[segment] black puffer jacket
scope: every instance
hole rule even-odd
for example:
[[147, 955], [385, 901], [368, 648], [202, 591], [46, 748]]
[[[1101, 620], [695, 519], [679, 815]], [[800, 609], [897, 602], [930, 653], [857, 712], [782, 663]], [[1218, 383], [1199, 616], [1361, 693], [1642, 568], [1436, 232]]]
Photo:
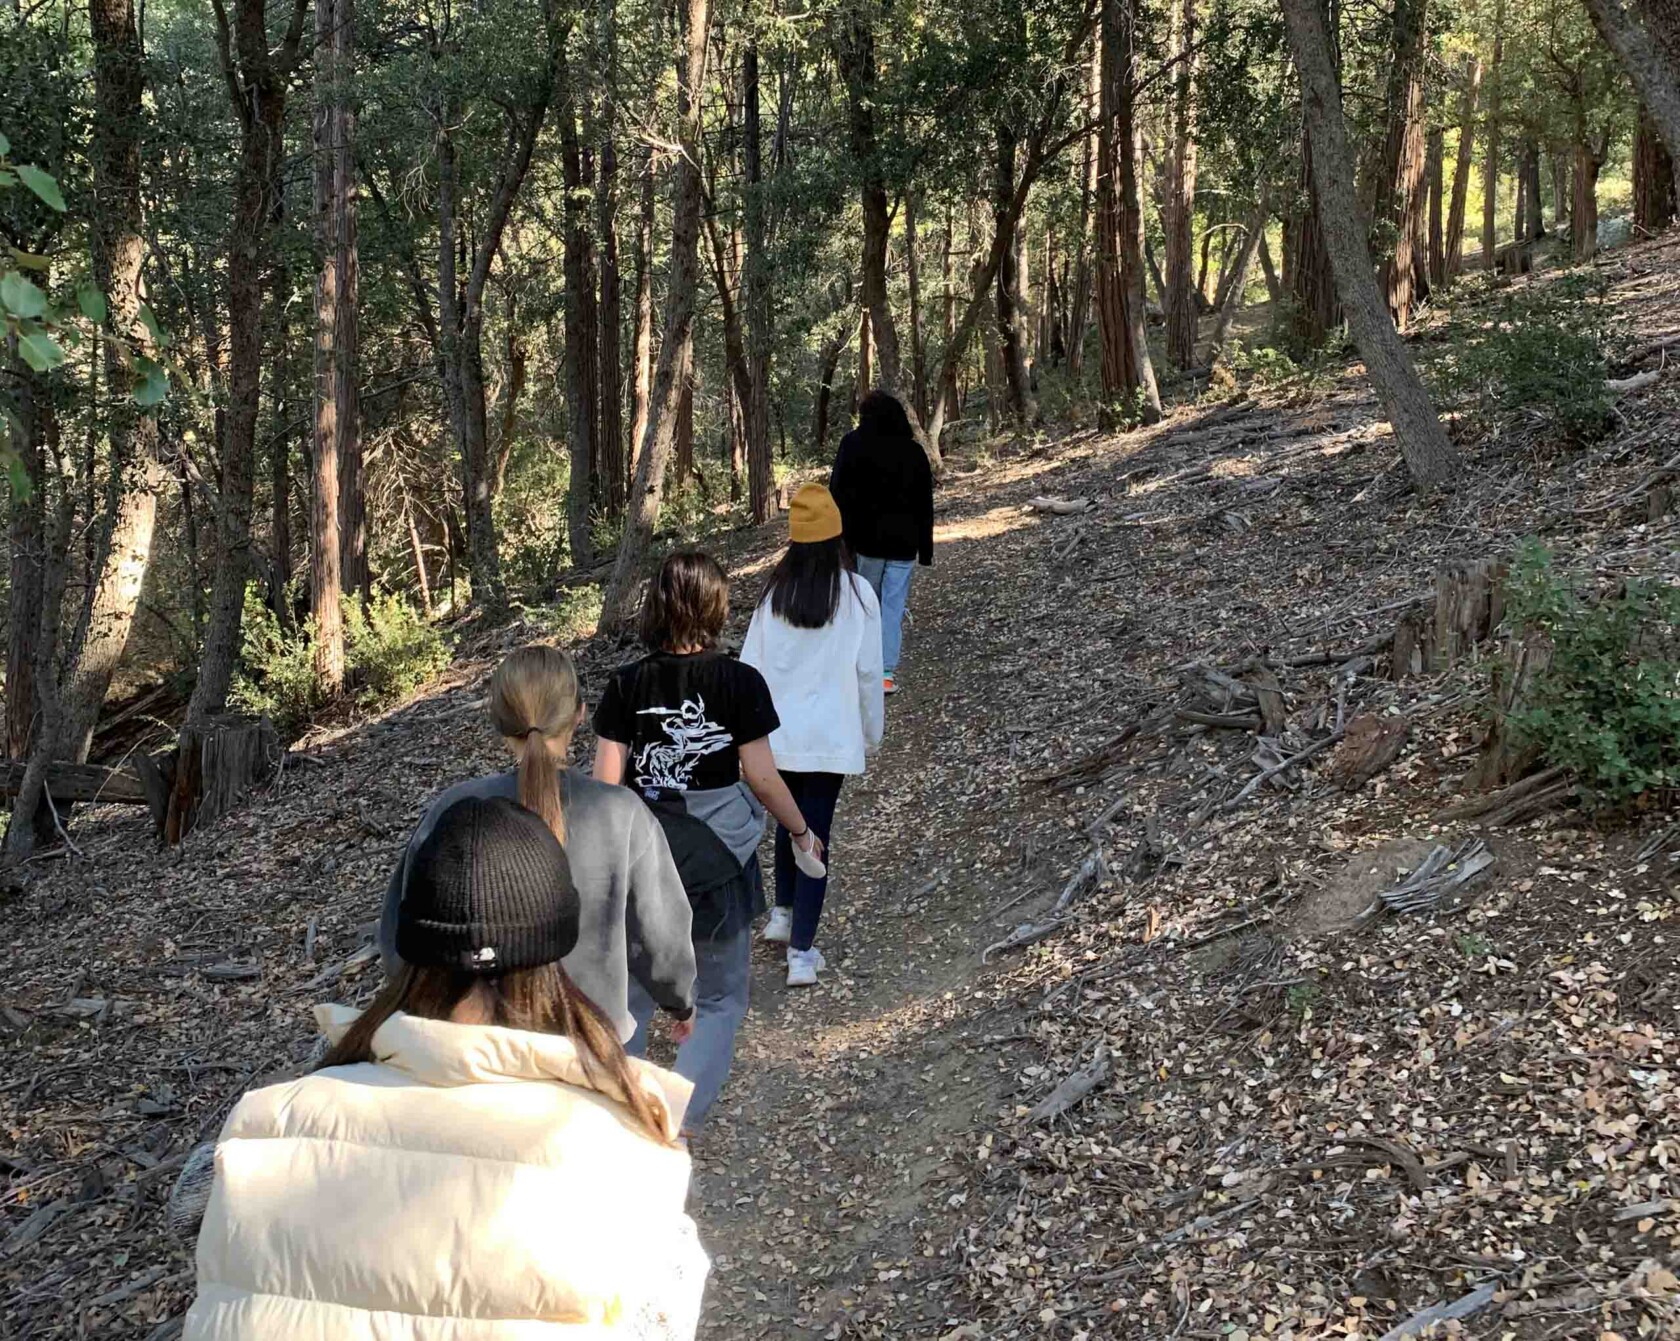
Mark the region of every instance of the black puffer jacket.
[[867, 420], [844, 437], [837, 452], [829, 486], [842, 514], [845, 537], [854, 554], [881, 559], [916, 560], [931, 567], [933, 547], [933, 478], [927, 456], [915, 439], [886, 435]]

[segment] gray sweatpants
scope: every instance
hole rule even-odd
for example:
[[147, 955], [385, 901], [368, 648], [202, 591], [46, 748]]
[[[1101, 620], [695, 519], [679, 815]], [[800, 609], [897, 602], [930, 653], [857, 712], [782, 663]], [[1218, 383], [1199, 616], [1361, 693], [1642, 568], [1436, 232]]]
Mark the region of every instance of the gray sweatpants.
[[[696, 978], [696, 1025], [690, 1038], [678, 1047], [675, 1071], [693, 1084], [694, 1090], [683, 1124], [684, 1132], [696, 1133], [731, 1073], [736, 1034], [748, 1010], [751, 969], [751, 925], [746, 925], [732, 937], [695, 942]], [[637, 980], [629, 983], [629, 1005], [636, 1024], [635, 1032], [625, 1050], [635, 1057], [645, 1056], [649, 1024], [658, 1008]]]

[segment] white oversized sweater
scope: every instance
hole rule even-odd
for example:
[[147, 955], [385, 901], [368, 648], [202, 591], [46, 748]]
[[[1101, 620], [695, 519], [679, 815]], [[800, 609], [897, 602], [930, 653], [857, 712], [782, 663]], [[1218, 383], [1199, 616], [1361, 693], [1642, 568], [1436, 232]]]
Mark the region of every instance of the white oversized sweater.
[[839, 604], [829, 624], [817, 629], [798, 628], [772, 613], [767, 601], [755, 610], [741, 653], [742, 661], [756, 668], [766, 679], [781, 725], [768, 739], [779, 770], [862, 775], [868, 754], [878, 748], [884, 732], [883, 655], [879, 606], [871, 586], [853, 575], [843, 574]]
[[[684, 1208], [690, 1165], [686, 1152], [648, 1139], [613, 1095], [602, 1093], [568, 1038], [434, 1021], [396, 1014], [379, 1027], [371, 1043], [376, 1063], [331, 1068], [247, 1094], [233, 1110], [217, 1144], [215, 1180], [198, 1241], [198, 1294], [185, 1323], [186, 1341], [692, 1341], [708, 1264]], [[678, 1129], [690, 1086], [641, 1061], [632, 1070], [671, 1135]], [[340, 1038], [357, 1012], [330, 1006], [317, 1012], [330, 1039]]]

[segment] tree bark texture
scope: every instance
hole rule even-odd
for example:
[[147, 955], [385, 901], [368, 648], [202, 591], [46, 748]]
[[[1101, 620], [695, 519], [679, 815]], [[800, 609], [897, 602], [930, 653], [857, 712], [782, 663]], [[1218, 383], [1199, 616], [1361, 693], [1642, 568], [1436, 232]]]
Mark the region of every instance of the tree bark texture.
[[918, 222], [916, 196], [913, 190], [907, 190], [903, 201], [906, 271], [908, 289], [913, 395], [916, 413], [920, 421], [925, 422], [929, 414], [924, 335], [923, 331], [918, 248]]
[[1647, 112], [1641, 107], [1637, 125], [1633, 156], [1633, 220], [1635, 228], [1652, 235], [1669, 227], [1676, 219], [1676, 186], [1673, 162], [1654, 127]]
[[1100, 37], [1093, 44], [1085, 113], [1093, 129], [1083, 140], [1080, 176], [1080, 221], [1071, 297], [1064, 336], [1070, 377], [1076, 386], [1081, 382], [1084, 368], [1084, 348], [1090, 320], [1094, 288], [1093, 237], [1099, 162], [1099, 117], [1102, 83], [1102, 44]]
[[1280, 302], [1283, 297], [1284, 289], [1274, 265], [1264, 228], [1258, 238], [1258, 255], [1268, 292], [1269, 300], [1274, 303]]
[[287, 31], [278, 49], [271, 49], [264, 0], [234, 0], [231, 26], [218, 7], [218, 38], [223, 74], [240, 131], [232, 218], [227, 245], [228, 393], [222, 436], [217, 518], [217, 561], [205, 641], [187, 715], [189, 724], [204, 721], [223, 710], [240, 650], [244, 591], [250, 565], [256, 434], [263, 353], [263, 272], [269, 256], [276, 201], [277, 164], [284, 151], [283, 136], [287, 89], [299, 56], [308, 0], [296, 0]]
[[617, 557], [603, 600], [602, 628], [615, 632], [626, 630], [631, 620], [633, 598], [651, 543], [663, 489], [665, 469], [675, 439], [679, 404], [691, 365], [693, 322], [699, 278], [698, 246], [703, 194], [699, 166], [703, 84], [705, 71], [709, 0], [681, 0], [682, 50], [678, 73], [679, 156], [677, 161], [665, 328], [656, 371], [650, 388], [648, 425], [638, 455], [636, 474]]
[[1595, 143], [1590, 133], [1583, 128], [1578, 131], [1574, 148], [1573, 195], [1571, 213], [1571, 232], [1573, 257], [1578, 263], [1590, 260], [1596, 253], [1597, 242], [1598, 206], [1596, 194], [1597, 181], [1606, 155], [1606, 144], [1601, 140]]
[[1353, 167], [1327, 23], [1320, 0], [1283, 0], [1283, 11], [1301, 87], [1304, 116], [1314, 155], [1314, 183], [1324, 238], [1350, 331], [1366, 364], [1368, 376], [1388, 416], [1397, 443], [1418, 489], [1427, 490], [1447, 483], [1459, 467], [1459, 456], [1444, 430], [1390, 318], [1375, 279], [1354, 187]]
[[1145, 423], [1158, 421], [1162, 409], [1146, 338], [1145, 284], [1142, 248], [1144, 232], [1138, 166], [1141, 149], [1135, 99], [1138, 53], [1138, 11], [1136, 0], [1102, 0], [1101, 52], [1096, 185], [1097, 249], [1096, 296], [1101, 348], [1102, 417], [1105, 427], [1115, 427], [1115, 413], [1122, 402], [1135, 402]]
[[[772, 346], [772, 303], [769, 246], [769, 217], [762, 145], [759, 49], [755, 38], [748, 45], [743, 64], [745, 95], [743, 152], [745, 157], [746, 186], [745, 215], [746, 249], [742, 278], [748, 383], [742, 405], [750, 511], [755, 524], [768, 522], [774, 510], [772, 455], [770, 439], [770, 389]], [[920, 382], [920, 347], [916, 346], [918, 386]]]
[[1427, 279], [1431, 287], [1445, 285], [1447, 275], [1444, 222], [1444, 132], [1440, 127], [1429, 131], [1426, 152], [1426, 177], [1428, 197], [1427, 222]]
[[118, 503], [91, 556], [89, 587], [74, 648], [66, 663], [58, 757], [75, 762], [86, 761], [104, 698], [129, 639], [150, 560], [158, 497], [166, 476], [158, 457], [158, 425], [152, 413], [142, 413], [125, 393], [132, 379], [120, 340], [141, 354], [149, 351], [149, 336], [139, 317], [144, 252], [140, 165], [144, 64], [132, 0], [91, 0], [89, 15], [94, 47], [95, 98], [92, 163], [98, 208], [91, 213], [94, 279], [106, 297], [111, 338], [101, 341], [110, 412], [110, 463], [118, 478]]
[[1011, 217], [1018, 137], [1013, 130], [1002, 125], [997, 128], [993, 205], [994, 228], [1000, 235], [1007, 233], [1011, 242], [1004, 250], [996, 281], [997, 317], [1008, 411], [1018, 431], [1024, 431], [1037, 414], [1028, 371], [1023, 313], [1018, 220]]
[[354, 51], [354, 0], [333, 0], [332, 57], [332, 231], [339, 275], [333, 394], [338, 402], [339, 530], [343, 590], [371, 599], [372, 577], [368, 548], [368, 521], [359, 396], [359, 255], [356, 204], [358, 186], [355, 155], [357, 81]]
[[[632, 344], [632, 407], [629, 452], [632, 458], [638, 453], [646, 432], [653, 372], [653, 234], [655, 219], [657, 163], [654, 151], [650, 145], [645, 151], [639, 174], [640, 190], [635, 251], [635, 308]], [[626, 461], [627, 478], [635, 476], [636, 464], [633, 459]]]
[[1481, 269], [1492, 272], [1496, 264], [1498, 186], [1501, 152], [1501, 126], [1503, 95], [1503, 53], [1506, 7], [1505, 0], [1498, 0], [1495, 17], [1494, 40], [1488, 74], [1486, 128], [1483, 169], [1483, 204]]
[[313, 341], [314, 421], [311, 478], [310, 579], [315, 684], [324, 695], [335, 696], [344, 688], [345, 653], [341, 606], [346, 546], [340, 542], [342, 498], [340, 476], [343, 442], [340, 366], [347, 353], [338, 347], [344, 324], [338, 313], [350, 299], [342, 291], [345, 255], [340, 243], [338, 173], [339, 99], [349, 91], [339, 83], [337, 29], [339, 0], [315, 0], [316, 105], [314, 111], [314, 216], [317, 263]]
[[1459, 118], [1459, 136], [1451, 189], [1451, 196], [1443, 244], [1445, 256], [1445, 280], [1457, 274], [1461, 264], [1468, 186], [1472, 170], [1476, 122], [1483, 72], [1481, 61], [1474, 57], [1466, 57], [1463, 91], [1461, 95]]
[[[1680, 57], [1663, 48], [1651, 28], [1619, 0], [1582, 0], [1597, 32], [1618, 59], [1671, 158], [1680, 160]], [[1680, 38], [1680, 20], [1671, 21], [1666, 7], [1673, 0], [1648, 0], [1647, 10], [1655, 17], [1657, 31]], [[1582, 189], [1578, 183], [1574, 192], [1577, 202], [1582, 198]]]
[[597, 229], [599, 244], [599, 287], [597, 348], [599, 381], [595, 492], [597, 503], [608, 518], [615, 519], [623, 514], [627, 489], [624, 440], [624, 394], [621, 350], [622, 312], [622, 286], [618, 231], [618, 163], [617, 140], [620, 128], [615, 90], [618, 73], [616, 27], [616, 0], [602, 0], [598, 12], [597, 35], [603, 68], [597, 203]]
[[37, 375], [18, 358], [11, 365], [16, 377], [15, 407], [18, 423], [11, 439], [20, 477], [28, 482], [28, 490], [8, 489], [8, 555], [9, 567], [5, 696], [7, 755], [13, 759], [27, 759], [36, 733], [35, 651], [40, 627], [46, 562], [46, 542], [41, 402], [37, 395]]
[[1390, 313], [1400, 330], [1406, 329], [1415, 300], [1415, 241], [1418, 235], [1419, 208], [1425, 204], [1426, 138], [1423, 82], [1427, 15], [1427, 0], [1398, 0], [1394, 8], [1386, 95], [1384, 132], [1364, 201], [1372, 225], [1374, 245], [1382, 261], [1382, 284]]
[[596, 456], [596, 388], [598, 320], [594, 302], [593, 242], [587, 205], [589, 197], [578, 127], [578, 101], [568, 61], [562, 53], [556, 81], [564, 189], [563, 260], [565, 281], [563, 374], [568, 415], [568, 488], [566, 508], [569, 556], [573, 569], [587, 567], [593, 560], [591, 532]]
[[1342, 310], [1325, 231], [1317, 182], [1316, 153], [1308, 135], [1304, 133], [1301, 154], [1301, 202], [1295, 215], [1289, 220], [1286, 253], [1286, 266], [1293, 303], [1292, 316], [1296, 337], [1308, 350], [1322, 347], [1342, 319]]
[[1163, 223], [1165, 238], [1165, 289], [1163, 297], [1168, 360], [1176, 367], [1186, 370], [1194, 365], [1198, 328], [1198, 310], [1192, 258], [1197, 155], [1194, 90], [1196, 23], [1195, 0], [1173, 0], [1173, 53], [1177, 61], [1171, 107], [1172, 142]]

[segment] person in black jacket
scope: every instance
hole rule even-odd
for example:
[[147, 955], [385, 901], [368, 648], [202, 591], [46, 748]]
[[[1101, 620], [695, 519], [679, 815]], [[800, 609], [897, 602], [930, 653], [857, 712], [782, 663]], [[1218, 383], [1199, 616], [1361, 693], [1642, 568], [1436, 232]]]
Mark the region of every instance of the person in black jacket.
[[931, 566], [933, 542], [933, 477], [926, 454], [914, 436], [904, 406], [892, 393], [878, 389], [865, 396], [859, 408], [859, 425], [841, 440], [828, 486], [842, 513], [845, 541], [855, 557], [857, 574], [869, 582], [878, 597], [881, 612], [885, 693], [894, 693], [902, 640], [902, 622], [916, 565]]

